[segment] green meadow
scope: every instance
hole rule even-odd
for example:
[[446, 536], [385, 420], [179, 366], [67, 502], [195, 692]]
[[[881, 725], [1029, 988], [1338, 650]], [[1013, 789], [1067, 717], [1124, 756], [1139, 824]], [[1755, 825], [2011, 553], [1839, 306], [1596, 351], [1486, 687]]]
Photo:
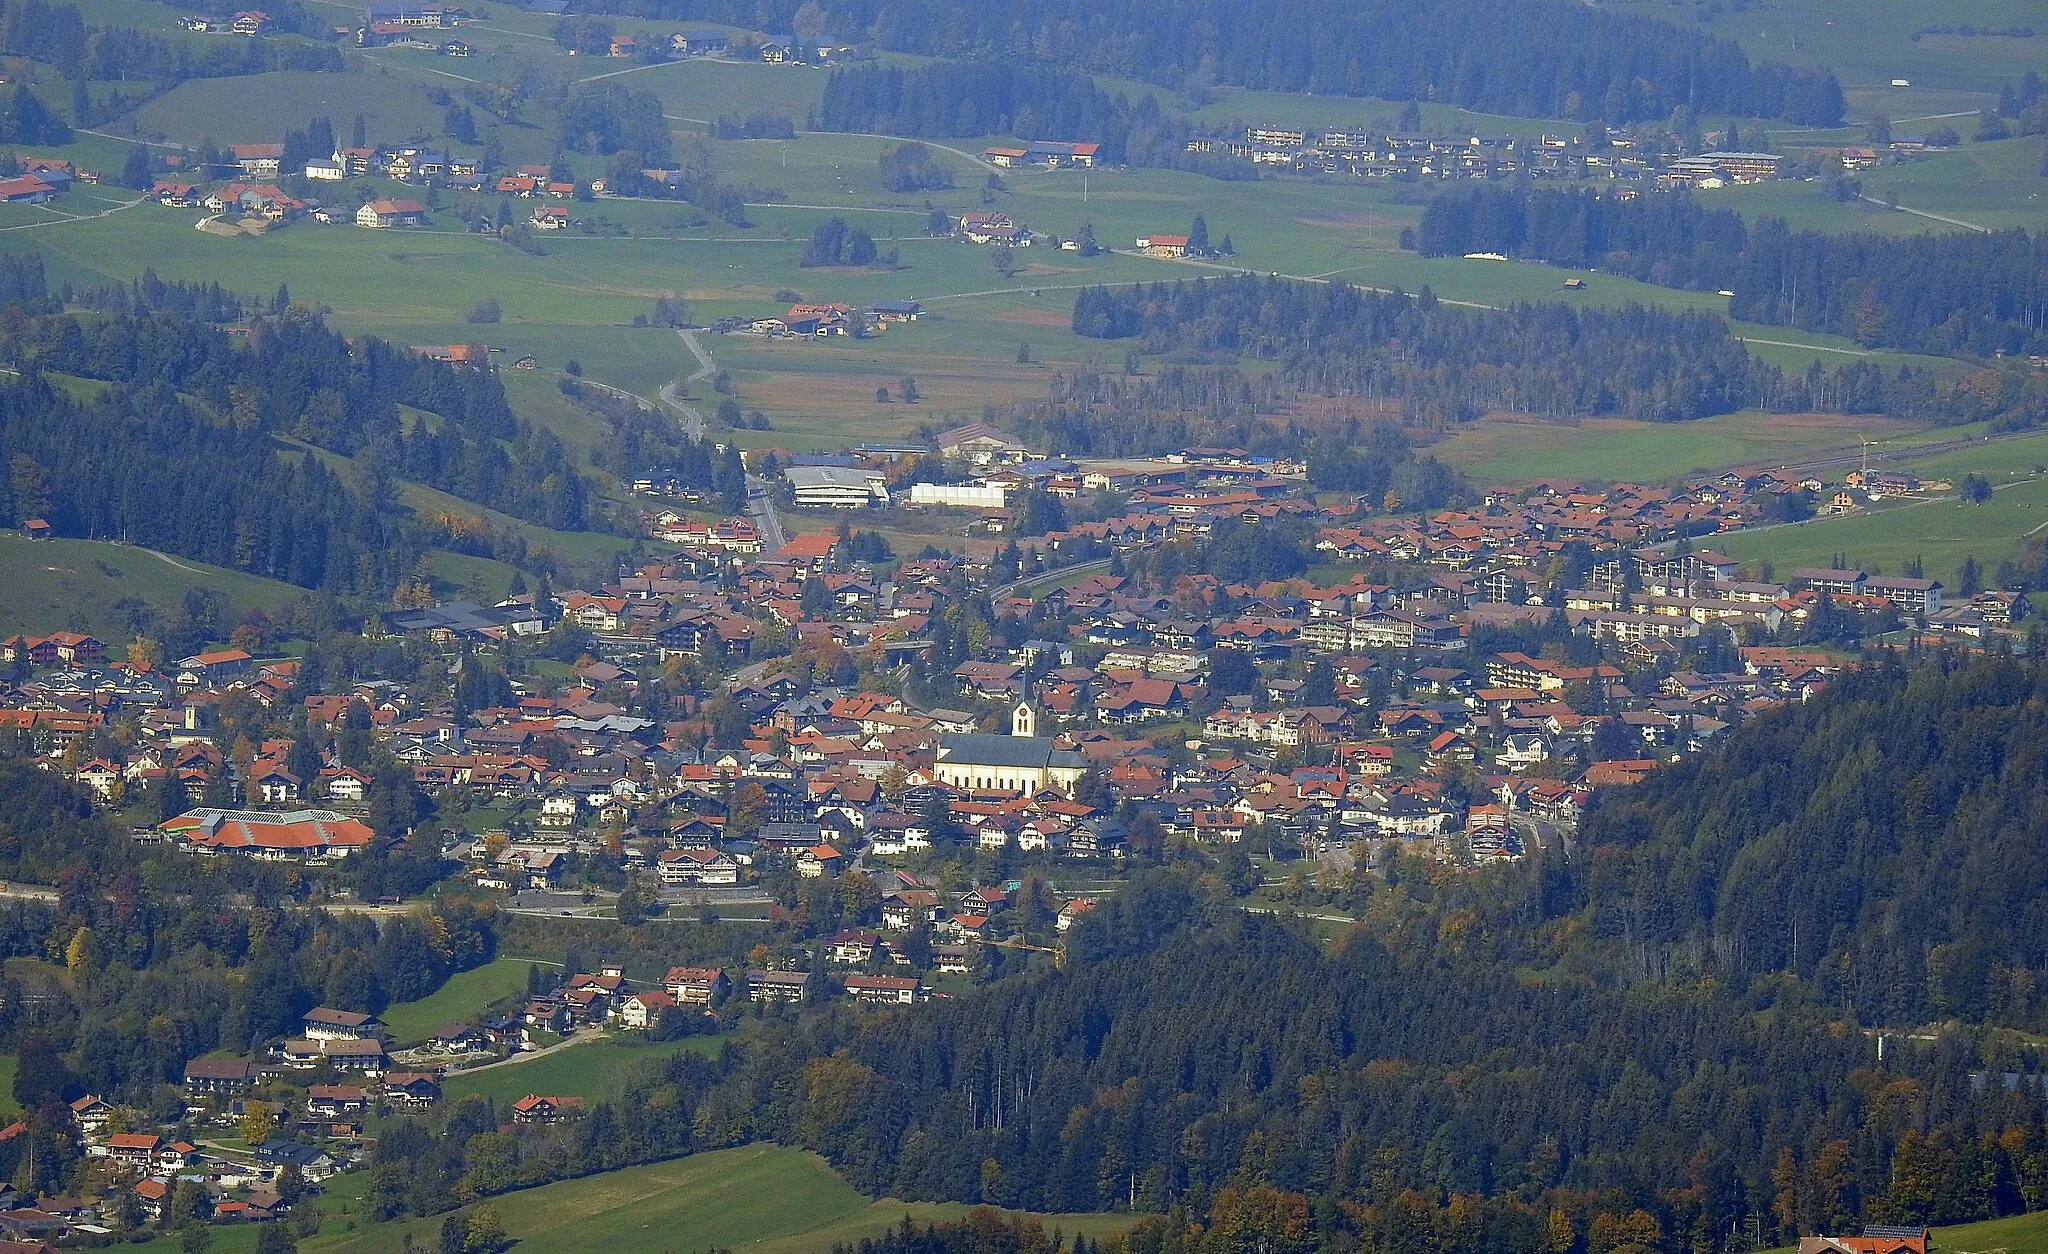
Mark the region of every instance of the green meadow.
[[1649, 423], [1607, 418], [1568, 424], [1490, 417], [1432, 447], [1433, 454], [1481, 483], [1513, 483], [1553, 477], [1626, 482], [1660, 482], [1698, 472], [1739, 465], [1778, 466], [1822, 452], [1855, 452], [1860, 440], [1912, 437], [1919, 429], [1896, 420], [1864, 415], [1790, 415], [1744, 411], [1685, 423]]
[[0, 612], [0, 635], [24, 631], [43, 633], [60, 629], [85, 630], [116, 649], [135, 635], [130, 616], [123, 612], [122, 602], [131, 600], [146, 603], [162, 615], [177, 607], [191, 588], [211, 588], [226, 596], [230, 623], [251, 609], [274, 610], [306, 594], [303, 588], [118, 543], [67, 539], [32, 541], [12, 531], [0, 533]]
[[1850, 564], [1895, 575], [1916, 558], [1922, 562], [1927, 576], [1954, 586], [1966, 557], [1974, 557], [1988, 573], [2001, 561], [2020, 557], [2023, 541], [2048, 529], [2048, 480], [2029, 480], [2002, 487], [1981, 507], [1946, 497], [1717, 537], [1717, 543], [1729, 555], [1743, 561], [1771, 561], [1780, 571], [1795, 567], [1831, 565], [1834, 554], [1843, 553]]
[[441, 987], [425, 998], [390, 1005], [381, 1016], [395, 1041], [402, 1044], [426, 1040], [441, 1024], [472, 1021], [490, 1007], [525, 990], [530, 960], [502, 957], [480, 967], [452, 975]]
[[[878, 1235], [907, 1217], [918, 1223], [957, 1219], [969, 1212], [968, 1206], [869, 1199], [852, 1188], [815, 1154], [768, 1145], [748, 1145], [502, 1195], [490, 1201], [523, 1254], [581, 1254], [589, 1250], [633, 1249], [665, 1254], [718, 1248], [741, 1254], [807, 1254]], [[398, 1249], [407, 1237], [430, 1249], [443, 1220], [437, 1218], [361, 1226], [353, 1232], [332, 1231], [299, 1243], [306, 1254], [352, 1254]], [[1042, 1215], [1044, 1227], [1099, 1238], [1129, 1227], [1130, 1217], [1114, 1215]]]
[[[471, 1074], [453, 1073], [444, 1080], [444, 1092], [451, 1101], [472, 1093], [490, 1098], [501, 1109], [528, 1094], [583, 1097], [593, 1101], [606, 1095], [625, 1071], [641, 1063], [662, 1060], [686, 1051], [714, 1055], [722, 1046], [726, 1037], [692, 1037], [677, 1041], [648, 1043], [636, 1033], [603, 1034], [544, 1056], [480, 1069]], [[522, 988], [524, 979], [522, 963], [520, 977]]]

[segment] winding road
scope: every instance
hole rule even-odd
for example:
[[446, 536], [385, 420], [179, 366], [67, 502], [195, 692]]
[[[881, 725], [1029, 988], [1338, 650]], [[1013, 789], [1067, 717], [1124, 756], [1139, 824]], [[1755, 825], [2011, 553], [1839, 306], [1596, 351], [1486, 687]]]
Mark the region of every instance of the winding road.
[[694, 439], [702, 441], [708, 428], [705, 419], [697, 409], [680, 399], [679, 391], [715, 374], [715, 362], [696, 339], [696, 331], [692, 329], [678, 329], [677, 334], [685, 346], [697, 360], [697, 368], [689, 374], [664, 386], [659, 393], [660, 400], [684, 415], [686, 432]]

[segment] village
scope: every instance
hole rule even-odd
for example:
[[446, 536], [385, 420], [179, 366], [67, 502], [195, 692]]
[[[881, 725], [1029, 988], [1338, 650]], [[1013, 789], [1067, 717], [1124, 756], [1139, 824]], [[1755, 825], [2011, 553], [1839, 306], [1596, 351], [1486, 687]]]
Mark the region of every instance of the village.
[[[1143, 867], [1178, 858], [1214, 865], [1243, 908], [1334, 920], [1407, 866], [1453, 875], [1570, 848], [1597, 795], [1711, 747], [1748, 718], [1814, 697], [1873, 644], [1995, 642], [2029, 627], [2026, 594], [1852, 568], [1748, 568], [1713, 549], [1715, 535], [1815, 513], [1867, 510], [1952, 489], [1867, 463], [1836, 482], [1797, 472], [1737, 468], [1660, 486], [1539, 481], [1435, 512], [1311, 488], [1309, 463], [1229, 448], [1192, 448], [1155, 459], [1075, 460], [979, 421], [917, 441], [819, 455], [757, 450], [749, 468], [773, 483], [748, 516], [719, 516], [682, 499], [658, 469], [632, 483], [650, 559], [587, 586], [520, 590], [495, 601], [413, 599], [363, 622], [364, 643], [424, 661], [415, 680], [308, 681], [304, 660], [239, 627], [227, 643], [171, 660], [72, 629], [0, 639], [0, 724], [37, 766], [75, 782], [147, 846], [265, 869], [303, 906], [407, 909], [401, 895], [367, 898], [353, 869], [367, 857], [425, 859], [436, 881], [415, 905], [462, 893], [527, 917], [748, 926], [822, 891], [849, 904], [833, 924], [760, 946], [745, 963], [690, 961], [636, 982], [622, 965], [535, 970], [524, 994], [400, 1044], [372, 1014], [322, 1006], [257, 1055], [190, 1062], [182, 1113], [114, 1111], [89, 1094], [71, 1107], [79, 1139], [144, 1215], [225, 1223], [274, 1218], [364, 1157], [365, 1120], [435, 1104], [453, 1077], [597, 1036], [679, 1039], [826, 1002], [907, 1009], [1064, 958], [1076, 925]], [[13, 1198], [0, 1237], [34, 1240], [95, 1231], [113, 1204], [104, 1198]], [[1229, 579], [1170, 558], [1261, 528], [1307, 566]], [[510, 1135], [580, 1118], [582, 1097], [534, 1091], [502, 1105]], [[875, 530], [886, 523], [966, 536], [906, 558]], [[426, 817], [392, 826], [392, 787], [424, 799]], [[469, 688], [463, 672], [507, 666], [502, 688]], [[1045, 527], [1047, 502], [1073, 514]]]

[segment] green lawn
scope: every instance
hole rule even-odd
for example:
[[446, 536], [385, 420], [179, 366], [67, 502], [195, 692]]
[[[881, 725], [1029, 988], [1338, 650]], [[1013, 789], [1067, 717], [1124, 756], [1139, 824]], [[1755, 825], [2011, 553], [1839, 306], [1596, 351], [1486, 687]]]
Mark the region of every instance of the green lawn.
[[425, 1040], [436, 1028], [449, 1022], [469, 1022], [500, 1001], [525, 990], [530, 960], [501, 957], [483, 966], [452, 975], [441, 988], [423, 999], [391, 1005], [382, 1016], [396, 1043], [405, 1044]]
[[2048, 526], [2048, 480], [2030, 480], [1999, 489], [1988, 503], [1977, 507], [1952, 499], [1940, 499], [1842, 516], [1816, 519], [1802, 524], [1717, 536], [1717, 547], [1741, 561], [1771, 560], [1779, 571], [1805, 566], [1827, 566], [1839, 551], [1851, 565], [1898, 575], [1909, 560], [1921, 558], [1927, 576], [1954, 586], [1964, 558], [1972, 555], [1989, 572], [2002, 560], [2019, 557], [2022, 537], [2036, 535]]
[[642, 1061], [664, 1059], [688, 1050], [711, 1054], [722, 1047], [725, 1037], [693, 1037], [678, 1041], [647, 1043], [631, 1032], [583, 1042], [536, 1060], [492, 1067], [472, 1075], [450, 1074], [443, 1087], [450, 1101], [472, 1093], [488, 1097], [502, 1107], [531, 1092], [552, 1096], [579, 1096], [594, 1100], [605, 1095], [614, 1079], [626, 1069]]
[[[959, 1217], [967, 1206], [873, 1201], [858, 1193], [815, 1154], [767, 1145], [749, 1145], [503, 1195], [491, 1201], [523, 1254], [583, 1254], [587, 1251], [635, 1249], [660, 1254], [720, 1248], [751, 1254], [805, 1254], [878, 1234], [907, 1215], [920, 1222]], [[354, 1254], [397, 1249], [406, 1236], [430, 1248], [442, 1221], [436, 1218], [373, 1226], [358, 1232], [327, 1234], [299, 1244], [306, 1254]], [[1044, 1225], [1100, 1238], [1128, 1226], [1129, 1218], [1113, 1215], [1045, 1216]]]
[[74, 626], [96, 635], [116, 650], [135, 635], [118, 603], [131, 598], [145, 603], [163, 615], [178, 605], [190, 588], [213, 588], [226, 595], [230, 623], [253, 607], [273, 610], [307, 593], [292, 585], [112, 542], [63, 539], [33, 542], [12, 531], [0, 533], [0, 589], [0, 635], [25, 630], [45, 633]]

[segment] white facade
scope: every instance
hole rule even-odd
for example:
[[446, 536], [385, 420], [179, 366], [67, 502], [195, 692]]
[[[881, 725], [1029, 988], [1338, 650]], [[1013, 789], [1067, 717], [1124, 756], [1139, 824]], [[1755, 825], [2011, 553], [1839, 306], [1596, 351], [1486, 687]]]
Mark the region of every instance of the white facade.
[[1007, 506], [1008, 487], [1004, 485], [918, 483], [911, 486], [911, 504], [972, 508], [1003, 508]]

